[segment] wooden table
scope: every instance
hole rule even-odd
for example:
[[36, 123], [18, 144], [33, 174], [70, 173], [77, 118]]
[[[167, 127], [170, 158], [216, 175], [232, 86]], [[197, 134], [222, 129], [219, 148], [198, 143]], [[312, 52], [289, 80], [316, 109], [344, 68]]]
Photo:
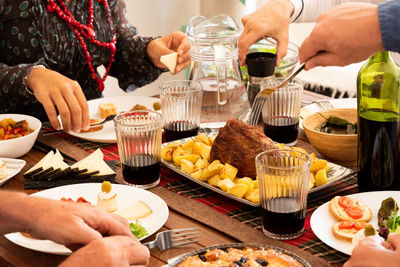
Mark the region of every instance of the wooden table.
[[[181, 197], [175, 193], [164, 188], [157, 187], [151, 190], [151, 191], [157, 194], [161, 190], [168, 190], [163, 192], [164, 199], [169, 206], [170, 210], [169, 218], [160, 231], [175, 228], [198, 227], [201, 233], [199, 242], [189, 246], [162, 251], [155, 249], [151, 250], [150, 266], [160, 266], [166, 263], [168, 259], [186, 252], [199, 248], [216, 244], [238, 242], [238, 240], [246, 240], [246, 232], [254, 230], [247, 226], [233, 220], [209, 208], [202, 204], [191, 199], [184, 199], [185, 205], [169, 204], [177, 202], [174, 199]], [[9, 241], [4, 237], [0, 237], [0, 266], [54, 266], [58, 264], [66, 258], [65, 256], [55, 255], [39, 252], [21, 247]], [[22, 157], [27, 163], [23, 170], [15, 177], [3, 185], [1, 189], [6, 190], [23, 191], [29, 194], [34, 193], [34, 190], [24, 190], [24, 179], [22, 175], [30, 166], [38, 162], [45, 154], [34, 148], [29, 153]], [[220, 224], [232, 224], [232, 233], [224, 233], [218, 230], [219, 228], [218, 224], [208, 225], [201, 223], [201, 216], [206, 213], [211, 214], [215, 213], [215, 216], [221, 216]], [[318, 94], [306, 91], [303, 97], [304, 101], [311, 101], [327, 97]], [[313, 152], [313, 149], [308, 143], [303, 133], [300, 133], [298, 145], [304, 147]], [[188, 209], [197, 209], [197, 215], [186, 216]], [[260, 231], [260, 240], [248, 240], [255, 242], [262, 242], [264, 237]], [[154, 234], [146, 240], [151, 240], [155, 238]], [[325, 265], [322, 261], [321, 266]]]

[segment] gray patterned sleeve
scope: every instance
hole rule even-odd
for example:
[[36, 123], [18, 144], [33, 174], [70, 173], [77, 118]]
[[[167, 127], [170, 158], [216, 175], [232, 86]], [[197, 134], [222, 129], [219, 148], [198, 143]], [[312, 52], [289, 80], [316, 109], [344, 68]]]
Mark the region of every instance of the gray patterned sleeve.
[[133, 84], [137, 87], [150, 83], [159, 77], [160, 74], [167, 70], [155, 67], [147, 57], [146, 48], [150, 41], [154, 39], [153, 37], [143, 37], [136, 35], [138, 34], [137, 29], [129, 24], [126, 17], [126, 7], [123, 0], [110, 1], [110, 7], [116, 28], [117, 34], [117, 51], [115, 56], [115, 60], [110, 71], [110, 75], [118, 78], [120, 87], [126, 90], [128, 86]]
[[17, 112], [24, 106], [29, 106], [32, 102], [36, 102], [36, 98], [26, 90], [24, 84], [24, 80], [30, 72], [30, 71], [35, 64], [21, 64], [13, 66], [9, 66], [3, 63], [0, 63], [0, 113], [6, 113]]

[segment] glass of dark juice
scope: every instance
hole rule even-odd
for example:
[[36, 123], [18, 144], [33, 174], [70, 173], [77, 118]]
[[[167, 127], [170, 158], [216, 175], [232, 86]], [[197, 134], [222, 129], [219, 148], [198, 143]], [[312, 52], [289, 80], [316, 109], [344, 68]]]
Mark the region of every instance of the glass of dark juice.
[[118, 149], [122, 168], [123, 177], [125, 184], [145, 189], [151, 188], [159, 184], [160, 179], [161, 157], [162, 122], [161, 114], [157, 112], [146, 110], [136, 110], [120, 114], [114, 118], [115, 129], [117, 138]]
[[296, 238], [302, 235], [304, 228], [305, 216], [306, 214], [310, 164], [310, 156], [306, 153], [295, 151], [288, 149], [278, 149], [262, 152], [256, 156], [256, 164], [260, 195], [261, 210], [262, 214], [263, 230], [266, 235], [275, 239], [286, 240]]
[[[297, 140], [299, 125], [299, 121], [301, 106], [301, 102], [303, 87], [303, 83], [299, 79], [295, 78], [285, 86], [275, 91], [267, 97], [262, 112], [264, 134], [277, 143], [283, 143], [288, 146], [292, 146], [296, 144]], [[260, 88], [262, 90], [275, 88], [283, 82], [284, 78], [269, 77], [262, 80]]]
[[200, 83], [196, 81], [184, 80], [173, 80], [165, 83], [160, 86], [160, 97], [162, 109], [162, 115], [164, 131], [164, 139], [168, 142], [197, 135], [199, 129], [201, 112], [203, 91]]

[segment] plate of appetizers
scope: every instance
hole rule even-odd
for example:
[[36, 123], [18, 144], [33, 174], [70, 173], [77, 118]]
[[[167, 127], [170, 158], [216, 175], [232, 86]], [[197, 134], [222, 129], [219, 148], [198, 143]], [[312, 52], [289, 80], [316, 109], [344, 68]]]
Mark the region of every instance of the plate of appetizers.
[[[354, 247], [360, 239], [360, 231], [367, 225], [368, 225], [376, 230], [378, 229], [378, 211], [381, 206], [382, 201], [390, 197], [391, 197], [398, 202], [400, 201], [400, 191], [376, 191], [374, 192], [369, 192], [353, 194], [342, 197], [337, 196], [330, 201], [317, 208], [313, 213], [310, 221], [311, 227], [316, 236], [323, 242], [329, 246], [350, 256]], [[349, 212], [340, 211], [343, 207], [348, 205], [349, 202], [359, 207], [362, 212], [360, 216], [356, 215], [353, 211]], [[346, 218], [349, 214], [354, 217]], [[338, 202], [342, 202], [338, 206]]]
[[[75, 201], [79, 202], [82, 197], [91, 203], [91, 205], [98, 205], [108, 211], [116, 213], [128, 219], [129, 223], [141, 225], [146, 230], [147, 234], [139, 238], [141, 240], [154, 233], [162, 227], [168, 218], [169, 212], [167, 205], [161, 198], [149, 191], [125, 185], [116, 184], [112, 184], [111, 188], [101, 183], [84, 183], [57, 187], [31, 194], [35, 196], [59, 200]], [[64, 246], [48, 240], [40, 240], [28, 237], [20, 233], [12, 233], [4, 236], [11, 241], [23, 247], [38, 251], [54, 254], [65, 255], [71, 254], [70, 250]]]
[[[260, 266], [282, 266], [305, 267], [310, 267], [311, 265], [304, 259], [292, 252], [285, 249], [266, 244], [246, 243], [234, 243], [230, 244], [222, 244], [206, 247], [177, 256], [168, 260], [168, 264], [162, 267], [199, 266], [242, 266], [238, 264], [236, 259], [240, 258], [240, 262], [245, 266], [246, 262], [257, 264]], [[225, 253], [219, 253], [222, 249]]]
[[[142, 96], [131, 96], [121, 96], [105, 98], [101, 98], [88, 101], [91, 121], [94, 123], [102, 120], [109, 115], [117, 114], [135, 109], [139, 109], [156, 110], [160, 111], [160, 99], [158, 98]], [[102, 127], [93, 127], [87, 132], [83, 132], [77, 133], [70, 131], [68, 133], [74, 136], [90, 141], [104, 143], [117, 143], [113, 120], [103, 123]]]
[[0, 157], [0, 185], [4, 184], [7, 181], [12, 178], [20, 172], [25, 165], [27, 163], [23, 160], [17, 159], [13, 159]]
[[[241, 130], [234, 129], [236, 133], [241, 132], [246, 132], [249, 128], [243, 122], [237, 121], [228, 121], [225, 127], [220, 130], [224, 133], [220, 136], [212, 132], [209, 134], [201, 133], [196, 136], [182, 139], [162, 144], [161, 155], [162, 162], [165, 166], [198, 184], [225, 196], [245, 204], [256, 207], [260, 206], [258, 183], [255, 175], [249, 175], [254, 172], [247, 163], [255, 159], [249, 158], [250, 152], [246, 150], [247, 160], [246, 163], [240, 155], [234, 155], [235, 152], [246, 149], [242, 147], [238, 147], [238, 136], [234, 136], [232, 139], [227, 141], [231, 146], [225, 145], [226, 140], [221, 140], [227, 138], [231, 138], [232, 135], [226, 127], [236, 127]], [[316, 158], [314, 154], [311, 154], [311, 163], [309, 183], [309, 193], [313, 193], [329, 186], [353, 172], [351, 169], [329, 162], [325, 160]], [[297, 147], [292, 147], [291, 150], [295, 153], [299, 151], [307, 153], [304, 149]], [[279, 145], [272, 143], [270, 149], [285, 148]], [[217, 157], [222, 154], [226, 157], [225, 160]], [[264, 142], [266, 137], [262, 135], [260, 137]], [[248, 133], [245, 133], [246, 137], [248, 137]], [[217, 152], [218, 148], [221, 152]], [[245, 168], [249, 170], [242, 170]]]

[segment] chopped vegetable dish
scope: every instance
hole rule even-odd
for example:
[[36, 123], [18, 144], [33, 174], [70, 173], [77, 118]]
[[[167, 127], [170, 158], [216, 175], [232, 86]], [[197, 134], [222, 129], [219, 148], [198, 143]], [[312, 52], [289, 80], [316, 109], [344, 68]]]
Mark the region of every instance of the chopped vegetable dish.
[[26, 120], [24, 120], [16, 122], [12, 119], [10, 118], [5, 118], [7, 119], [0, 120], [0, 140], [7, 140], [16, 138], [24, 136], [29, 134], [33, 132], [33, 130], [29, 128], [28, 123]]

